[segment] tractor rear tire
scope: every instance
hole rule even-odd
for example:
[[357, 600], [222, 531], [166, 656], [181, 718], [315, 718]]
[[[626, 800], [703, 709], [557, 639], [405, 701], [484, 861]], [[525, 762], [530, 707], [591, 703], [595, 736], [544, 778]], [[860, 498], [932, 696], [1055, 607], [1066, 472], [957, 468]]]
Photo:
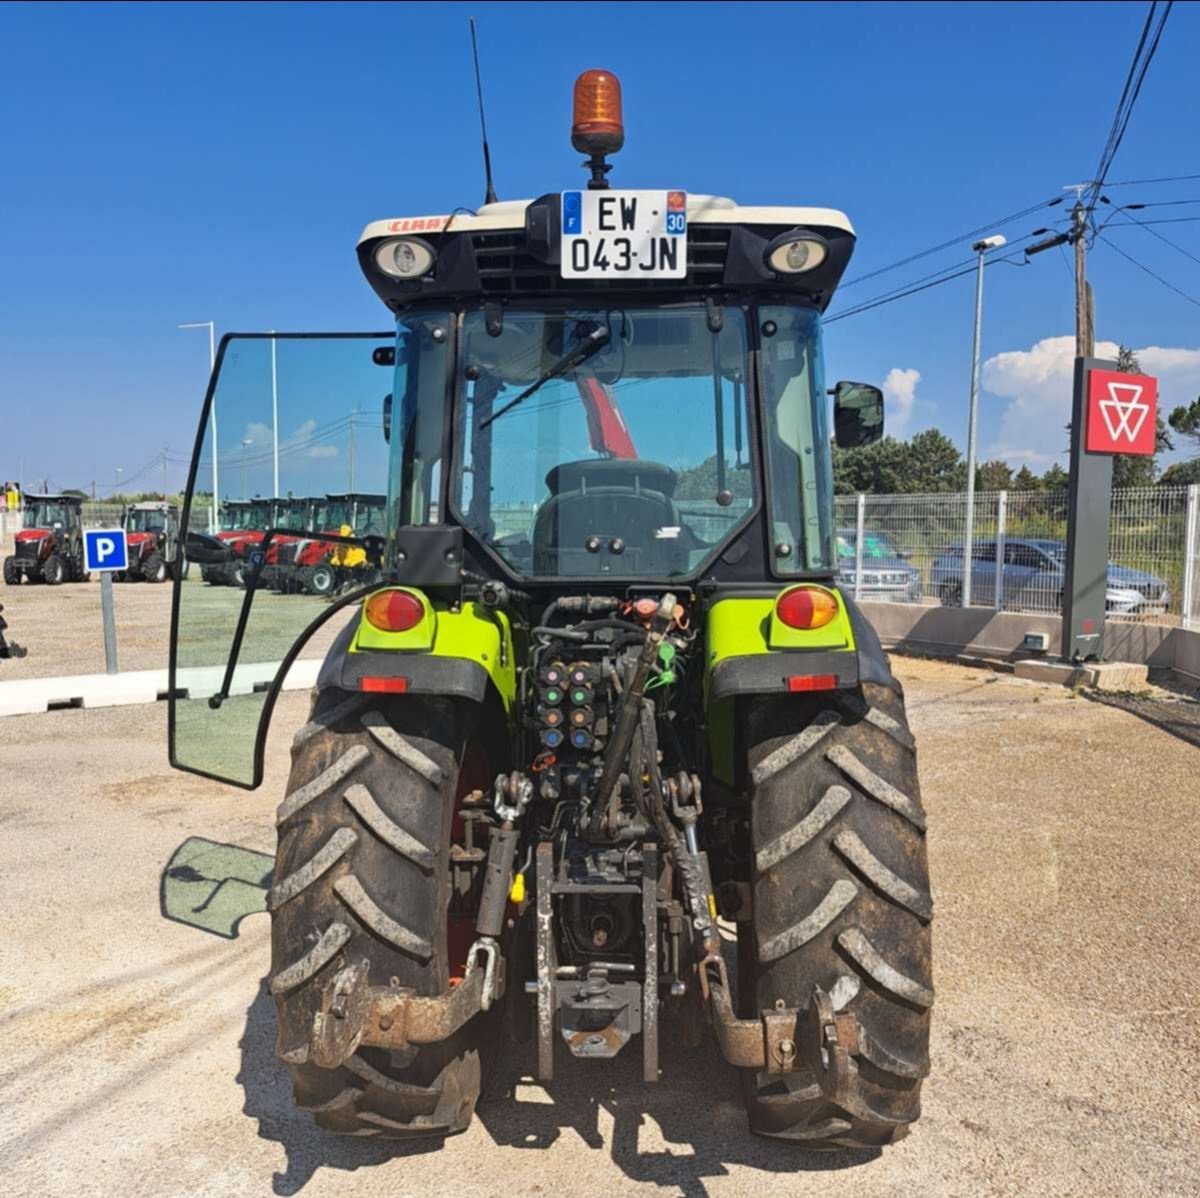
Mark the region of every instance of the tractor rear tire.
[[161, 583], [167, 581], [169, 574], [167, 564], [159, 552], [152, 552], [142, 566], [141, 571], [141, 577], [146, 581], [152, 583]]
[[22, 570], [17, 567], [15, 558], [11, 556], [4, 558], [3, 567], [3, 580], [5, 585], [12, 586], [20, 585], [22, 578]]
[[333, 595], [337, 587], [337, 575], [334, 567], [327, 564], [321, 564], [311, 568], [306, 585], [310, 594], [322, 597]]
[[287, 795], [278, 811], [278, 846], [270, 904], [272, 919], [272, 990], [278, 1008], [278, 1053], [292, 1074], [295, 1102], [327, 1130], [384, 1138], [441, 1137], [467, 1129], [481, 1089], [487, 1046], [497, 1038], [487, 1016], [477, 1015], [446, 1041], [395, 1052], [361, 1047], [338, 1068], [321, 1068], [310, 1060], [308, 1045], [322, 993], [343, 965], [367, 961], [371, 986], [407, 986], [420, 995], [441, 995], [451, 988], [447, 912], [450, 895], [449, 845], [462, 757], [469, 742], [453, 702], [441, 698], [371, 701], [370, 697], [330, 690], [319, 695], [311, 720], [296, 735]]
[[885, 1145], [902, 1137], [920, 1114], [920, 1087], [929, 1066], [932, 902], [929, 889], [924, 816], [919, 794], [914, 746], [899, 688], [866, 683], [861, 693], [836, 700], [762, 701], [750, 709], [747, 742], [752, 783], [753, 935], [738, 950], [755, 953], [753, 1013], [778, 1006], [806, 1009], [817, 986], [829, 996], [836, 1011], [855, 1016], [859, 1031], [850, 1059], [851, 1084], [839, 1103], [830, 1102], [813, 1073], [773, 1074], [744, 1070], [744, 1091], [752, 1131], [812, 1149]]
[[64, 582], [66, 575], [66, 566], [61, 556], [52, 553], [41, 566], [41, 578], [44, 583], [53, 586], [60, 585]]

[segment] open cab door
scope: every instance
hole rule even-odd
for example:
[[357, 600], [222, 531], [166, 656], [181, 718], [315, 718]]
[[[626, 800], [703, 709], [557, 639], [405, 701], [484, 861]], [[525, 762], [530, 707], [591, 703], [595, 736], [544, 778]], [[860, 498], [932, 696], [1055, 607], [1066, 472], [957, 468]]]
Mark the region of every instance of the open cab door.
[[[346, 527], [302, 527], [277, 515], [292, 506], [275, 500], [351, 492], [388, 493], [388, 450], [384, 422], [384, 400], [392, 388], [395, 333], [314, 335], [230, 335], [223, 339], [207, 393], [190, 469], [182, 520], [182, 558], [190, 568], [175, 570], [170, 653], [169, 746], [173, 767], [253, 789], [262, 781], [264, 734], [279, 689], [314, 685], [321, 659], [352, 611], [342, 596], [362, 591], [378, 574], [383, 536], [346, 536]], [[319, 594], [291, 564], [303, 547], [305, 559], [323, 565], [349, 546], [359, 549], [355, 566], [337, 569], [335, 589]]]

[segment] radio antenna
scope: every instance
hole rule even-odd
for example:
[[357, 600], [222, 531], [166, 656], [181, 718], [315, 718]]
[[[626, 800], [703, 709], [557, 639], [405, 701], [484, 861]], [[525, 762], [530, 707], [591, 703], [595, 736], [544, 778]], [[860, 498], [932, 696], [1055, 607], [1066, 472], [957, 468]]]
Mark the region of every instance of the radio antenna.
[[482, 144], [486, 185], [485, 204], [497, 203], [497, 196], [494, 188], [482, 89], [477, 42], [475, 18], [469, 19], [478, 103], [482, 137]]

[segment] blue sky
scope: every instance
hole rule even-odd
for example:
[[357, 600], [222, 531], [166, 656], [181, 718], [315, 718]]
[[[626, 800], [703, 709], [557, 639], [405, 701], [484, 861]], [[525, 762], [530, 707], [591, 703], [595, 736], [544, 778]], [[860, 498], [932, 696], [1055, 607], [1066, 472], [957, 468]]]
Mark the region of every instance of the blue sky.
[[[478, 16], [497, 187], [502, 198], [530, 197], [581, 181], [568, 138], [571, 80], [589, 65], [613, 68], [624, 81], [627, 145], [616, 160], [614, 185], [675, 187], [730, 195], [744, 203], [821, 204], [845, 209], [861, 238], [848, 279], [1044, 199], [1094, 171], [1145, 11], [1145, 4], [710, 4], [426, 4], [6, 5], [0, 8], [4, 174], [0, 200], [0, 474], [81, 486], [127, 478], [168, 444], [176, 457], [190, 451], [208, 362], [204, 333], [175, 331], [177, 322], [216, 319], [220, 330], [386, 329], [389, 317], [357, 271], [353, 242], [369, 219], [474, 206], [483, 198], [466, 17]], [[1042, 468], [1060, 448], [1066, 398], [1072, 306], [1070, 273], [1055, 250], [1023, 268], [1000, 265], [987, 272], [981, 445]], [[935, 425], [964, 443], [973, 283], [968, 278], [830, 326], [828, 376], [888, 383], [900, 434]], [[1193, 81], [1200, 7], [1177, 4], [1113, 170], [1114, 180], [1200, 173], [1200, 101]], [[1156, 349], [1168, 405], [1200, 393], [1200, 311], [1100, 243], [1091, 259], [1100, 337]], [[1200, 265], [1136, 227], [1111, 238], [1174, 285], [1200, 298]], [[970, 255], [961, 248], [847, 290], [844, 305]], [[1124, 202], [1200, 198], [1200, 179], [1113, 190]], [[1159, 226], [1159, 231], [1200, 257], [1200, 222]], [[1016, 236], [1065, 211], [1062, 207], [1006, 228]], [[1155, 215], [1200, 215], [1200, 204], [1155, 210]]]

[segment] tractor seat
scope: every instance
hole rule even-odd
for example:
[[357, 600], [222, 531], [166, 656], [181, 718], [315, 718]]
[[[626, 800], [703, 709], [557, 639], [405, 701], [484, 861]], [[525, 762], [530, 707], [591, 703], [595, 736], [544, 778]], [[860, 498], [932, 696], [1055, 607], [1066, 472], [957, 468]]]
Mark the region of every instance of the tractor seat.
[[[671, 497], [676, 481], [675, 473], [661, 463], [600, 459], [564, 464], [550, 470], [546, 479], [551, 495], [536, 512], [532, 540], [535, 574], [589, 573], [588, 560], [594, 561], [598, 574], [602, 559], [606, 568], [616, 573], [673, 574], [686, 567], [685, 552], [679, 538], [680, 515]], [[614, 538], [624, 542], [627, 570], [606, 549]], [[589, 537], [600, 537], [606, 548], [596, 555], [585, 549]], [[569, 561], [573, 568], [564, 571], [563, 564]]]
[[598, 458], [562, 463], [550, 469], [546, 476], [546, 486], [552, 496], [569, 491], [585, 491], [599, 486], [628, 488], [636, 492], [645, 489], [659, 492], [666, 496], [673, 495], [678, 478], [674, 470], [662, 463], [638, 459], [610, 459]]

